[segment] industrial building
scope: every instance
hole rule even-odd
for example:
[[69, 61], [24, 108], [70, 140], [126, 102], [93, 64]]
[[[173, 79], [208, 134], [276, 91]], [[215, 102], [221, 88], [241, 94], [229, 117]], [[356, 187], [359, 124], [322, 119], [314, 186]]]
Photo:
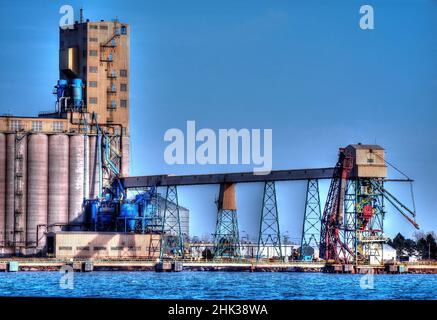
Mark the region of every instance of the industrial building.
[[83, 200], [102, 196], [104, 190], [113, 184], [115, 170], [121, 176], [128, 174], [129, 168], [129, 41], [130, 31], [129, 26], [116, 20], [93, 22], [87, 21], [77, 21], [74, 25], [59, 29], [60, 40], [59, 61], [59, 81], [55, 87], [56, 103], [53, 112], [42, 113], [35, 117], [21, 117], [13, 115], [0, 115], [0, 254], [36, 254], [44, 248], [46, 243], [45, 233], [63, 230], [83, 230], [85, 220], [83, 208]]
[[160, 236], [155, 234], [142, 234], [130, 233], [108, 232], [94, 232], [70, 231], [68, 232], [63, 232], [49, 233], [47, 237], [47, 255], [62, 259], [66, 259], [75, 258], [79, 259], [100, 258], [124, 259], [135, 258], [140, 258], [155, 259], [159, 257]]

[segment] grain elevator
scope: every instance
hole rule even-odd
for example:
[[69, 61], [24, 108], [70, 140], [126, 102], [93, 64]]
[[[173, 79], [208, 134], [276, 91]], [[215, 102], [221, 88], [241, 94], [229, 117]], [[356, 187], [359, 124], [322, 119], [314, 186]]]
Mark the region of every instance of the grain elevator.
[[82, 20], [59, 29], [59, 79], [54, 89], [56, 100], [54, 111], [41, 113], [34, 117], [22, 117], [14, 115], [0, 115], [0, 254], [34, 255], [45, 249], [47, 233], [62, 231], [80, 231], [84, 229], [85, 218], [83, 208], [84, 200], [101, 197], [106, 189], [115, 183], [115, 177], [127, 175], [129, 168], [129, 40], [130, 30], [128, 25], [117, 20], [92, 22]]

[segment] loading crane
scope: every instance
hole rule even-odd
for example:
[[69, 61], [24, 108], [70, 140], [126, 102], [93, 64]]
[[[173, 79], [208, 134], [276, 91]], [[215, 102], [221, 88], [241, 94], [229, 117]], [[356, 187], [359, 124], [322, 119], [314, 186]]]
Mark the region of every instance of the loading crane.
[[384, 201], [386, 200], [416, 228], [420, 228], [415, 220], [416, 213], [398, 200], [394, 195], [387, 191], [384, 186], [386, 171], [383, 149], [378, 146], [364, 145], [353, 145], [346, 148], [340, 148], [339, 157], [330, 186], [322, 218], [320, 250], [320, 257], [325, 260], [339, 263], [368, 264], [381, 264], [383, 245], [386, 241], [383, 225], [385, 214], [385, 208]]

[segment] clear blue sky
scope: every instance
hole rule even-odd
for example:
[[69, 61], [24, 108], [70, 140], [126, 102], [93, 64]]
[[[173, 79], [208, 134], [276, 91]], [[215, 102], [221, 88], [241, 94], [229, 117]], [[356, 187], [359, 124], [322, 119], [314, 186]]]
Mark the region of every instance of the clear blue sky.
[[[131, 25], [131, 87], [132, 175], [171, 173], [179, 174], [251, 170], [252, 166], [169, 166], [163, 162], [164, 132], [170, 128], [184, 128], [187, 120], [195, 120], [198, 127], [219, 128], [273, 128], [273, 169], [304, 168], [334, 166], [338, 147], [358, 142], [380, 144], [387, 149], [387, 158], [414, 179], [418, 221], [425, 231], [437, 230], [437, 210], [435, 204], [437, 196], [437, 138], [437, 0], [360, 1], [207, 1], [203, 0], [165, 1], [0, 1], [0, 70], [0, 112], [34, 116], [39, 111], [52, 109], [54, 102], [51, 92], [58, 76], [58, 33], [59, 9], [62, 4], [73, 4], [78, 17], [80, 5], [85, 8], [85, 17], [93, 20], [117, 18]], [[219, 187], [180, 188], [180, 203], [191, 209], [191, 234], [213, 233], [216, 213], [213, 202]], [[282, 232], [294, 238], [300, 238], [305, 189], [304, 182], [278, 183], [277, 188]], [[239, 227], [252, 236], [257, 232], [262, 195], [262, 185], [238, 185]], [[386, 233], [391, 236], [400, 231], [409, 237], [414, 231], [397, 212], [388, 206]], [[375, 30], [364, 31], [358, 27], [359, 7], [363, 4], [372, 4], [375, 10]], [[407, 204], [412, 205], [408, 185], [389, 185], [389, 189]], [[321, 182], [323, 201], [329, 183]], [[400, 177], [390, 169], [390, 177]]]

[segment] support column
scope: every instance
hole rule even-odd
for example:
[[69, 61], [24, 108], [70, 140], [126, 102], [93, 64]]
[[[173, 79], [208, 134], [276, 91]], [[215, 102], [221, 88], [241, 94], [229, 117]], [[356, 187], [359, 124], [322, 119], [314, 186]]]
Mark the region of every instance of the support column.
[[264, 257], [263, 256], [267, 250], [268, 255], [268, 249], [270, 246], [277, 257], [282, 258], [282, 250], [280, 234], [278, 212], [276, 195], [275, 182], [273, 181], [266, 181], [264, 187], [263, 204], [262, 208], [258, 243], [257, 256], [257, 260]]
[[319, 184], [317, 179], [309, 179], [307, 182], [307, 188], [304, 215], [302, 233], [300, 254], [302, 258], [313, 253], [305, 252], [305, 250], [312, 250], [306, 247], [318, 248], [320, 243], [321, 221], [321, 211], [319, 189]]
[[231, 184], [221, 184], [220, 189], [218, 203], [218, 211], [216, 225], [216, 231], [214, 235], [214, 259], [224, 258], [233, 258], [240, 257], [240, 243], [238, 226], [236, 201], [235, 188], [235, 184]]
[[162, 214], [162, 227], [160, 251], [160, 258], [162, 259], [164, 254], [172, 256], [184, 256], [184, 240], [182, 236], [179, 211], [177, 187], [175, 186], [167, 186], [165, 201], [164, 206], [164, 210]]

